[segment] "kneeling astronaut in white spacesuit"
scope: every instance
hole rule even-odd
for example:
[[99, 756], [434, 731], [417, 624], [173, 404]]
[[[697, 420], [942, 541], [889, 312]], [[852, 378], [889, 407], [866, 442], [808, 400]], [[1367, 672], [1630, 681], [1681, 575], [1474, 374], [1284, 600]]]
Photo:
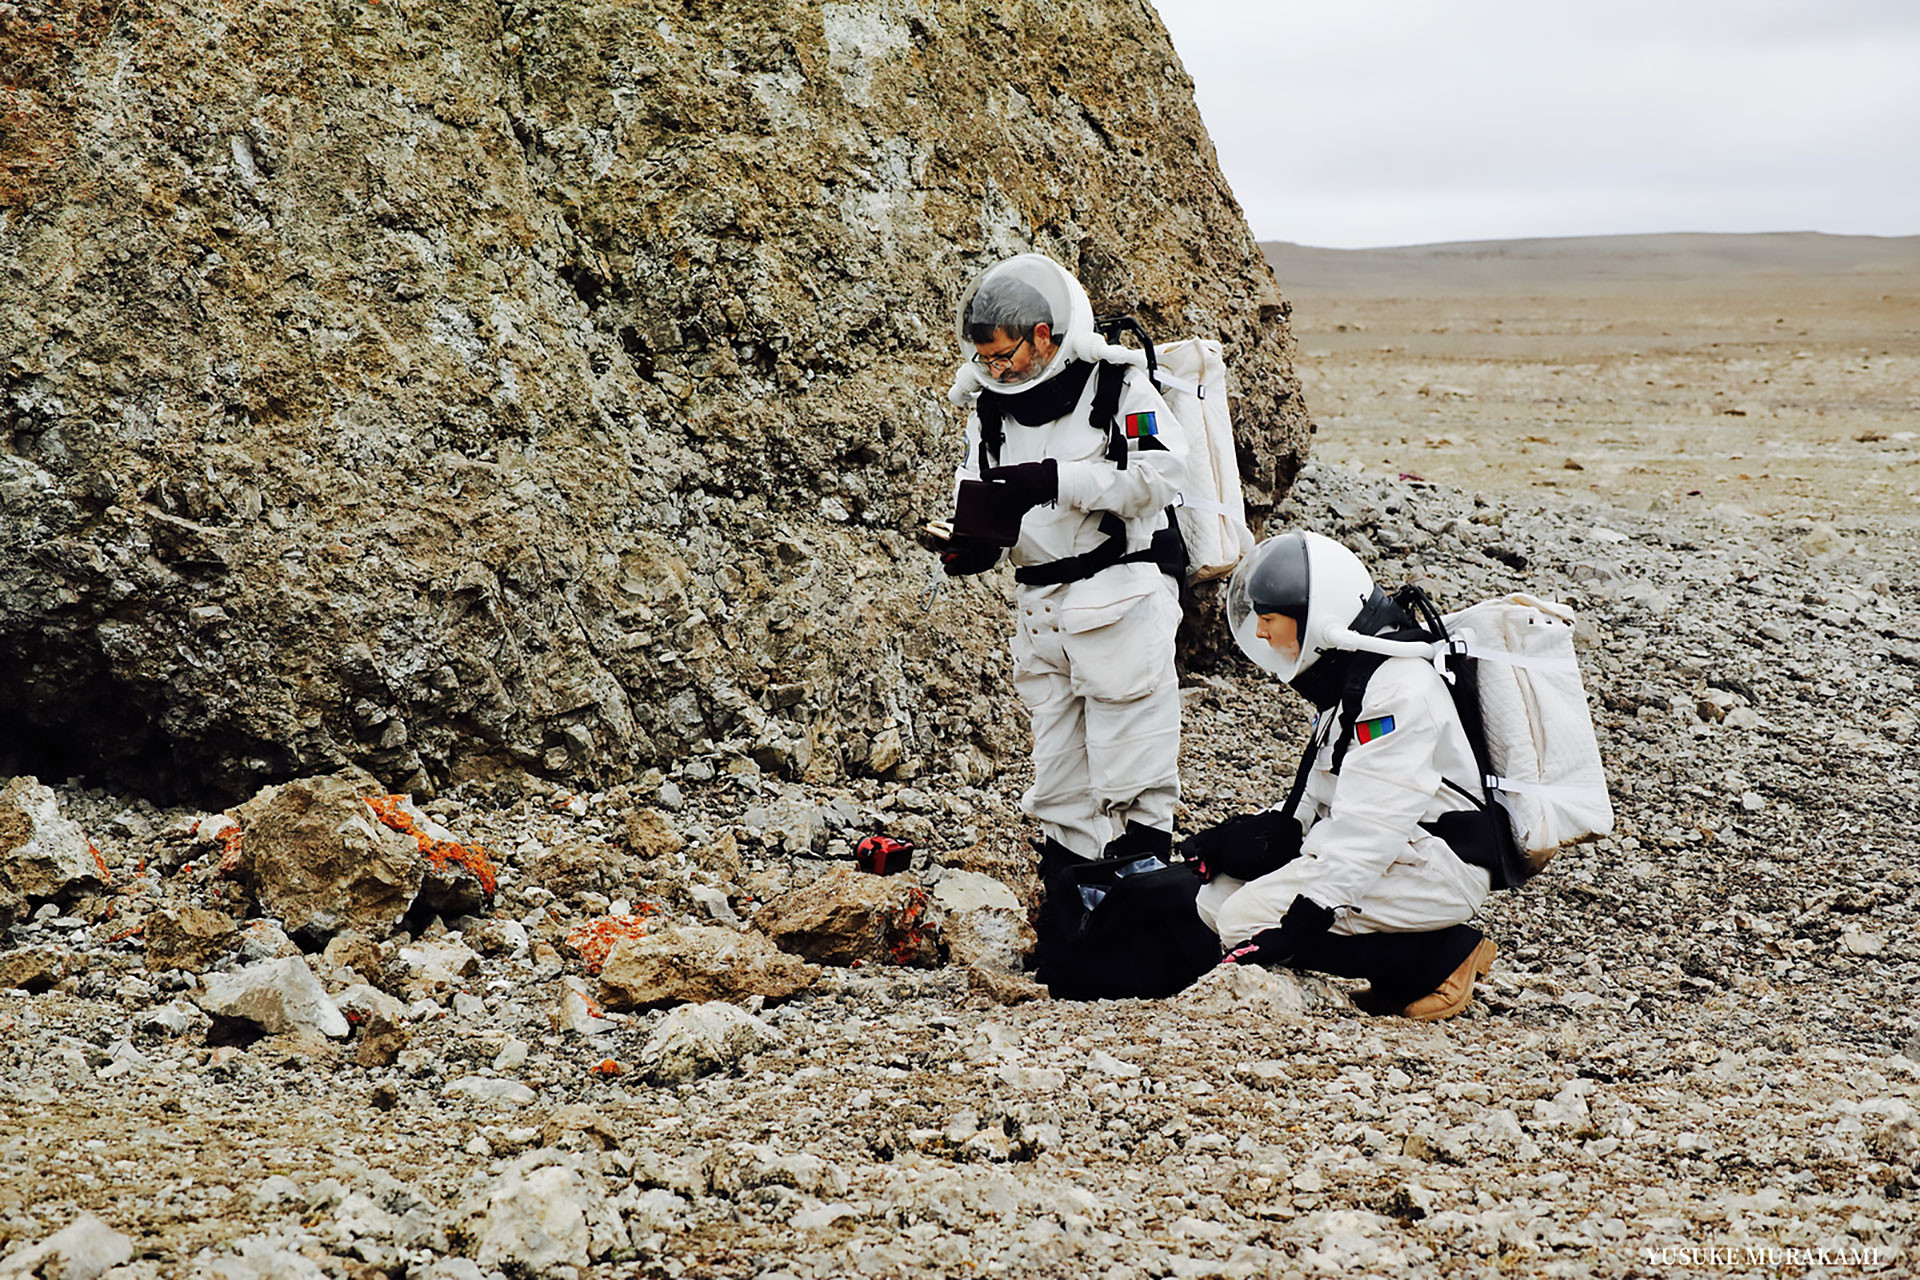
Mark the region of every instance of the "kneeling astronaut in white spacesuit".
[[1377, 587], [1361, 562], [1343, 546], [1316, 533], [1292, 532], [1262, 542], [1237, 570], [1228, 590], [1229, 623], [1243, 653], [1313, 703], [1319, 712], [1291, 794], [1277, 807], [1230, 820], [1182, 844], [1205, 880], [1196, 904], [1234, 962], [1282, 965], [1371, 980], [1371, 989], [1355, 999], [1370, 1011], [1433, 1021], [1462, 1012], [1494, 956], [1494, 942], [1466, 923], [1491, 890], [1488, 870], [1462, 860], [1434, 829], [1450, 829], [1446, 816], [1476, 809], [1458, 787], [1478, 787], [1474, 756], [1443, 678], [1426, 658], [1388, 655], [1397, 640], [1420, 636], [1411, 617]]

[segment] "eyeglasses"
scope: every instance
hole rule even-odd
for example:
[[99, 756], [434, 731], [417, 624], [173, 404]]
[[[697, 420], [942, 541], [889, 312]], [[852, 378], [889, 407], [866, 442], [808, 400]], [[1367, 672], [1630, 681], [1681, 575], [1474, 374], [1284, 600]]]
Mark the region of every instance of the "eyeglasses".
[[972, 357], [973, 362], [980, 364], [990, 373], [996, 374], [1010, 368], [1014, 357], [1028, 342], [1031, 335], [1021, 337], [1014, 347], [1003, 353], [992, 355], [977, 353]]

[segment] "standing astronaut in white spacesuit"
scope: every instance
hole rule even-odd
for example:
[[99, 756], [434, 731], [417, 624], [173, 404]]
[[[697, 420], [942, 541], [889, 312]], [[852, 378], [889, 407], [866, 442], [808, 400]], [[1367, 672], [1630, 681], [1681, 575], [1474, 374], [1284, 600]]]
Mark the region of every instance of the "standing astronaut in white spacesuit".
[[1484, 811], [1461, 788], [1479, 786], [1474, 756], [1448, 688], [1427, 658], [1389, 655], [1422, 634], [1348, 549], [1318, 533], [1292, 532], [1262, 542], [1235, 572], [1228, 594], [1229, 623], [1243, 653], [1317, 706], [1319, 714], [1291, 794], [1276, 808], [1236, 818], [1186, 841], [1182, 850], [1203, 868], [1197, 907], [1235, 962], [1286, 965], [1372, 980], [1372, 990], [1356, 998], [1368, 1010], [1431, 1021], [1461, 1012], [1495, 955], [1494, 943], [1467, 923], [1490, 891], [1489, 871], [1463, 859], [1437, 832], [1470, 828]]
[[1177, 797], [1180, 710], [1173, 643], [1181, 615], [1177, 576], [1185, 566], [1168, 508], [1184, 482], [1187, 447], [1179, 424], [1149, 379], [1143, 353], [1110, 343], [1097, 332], [1089, 300], [1077, 279], [1044, 255], [1023, 254], [993, 265], [968, 288], [957, 311], [957, 338], [964, 357], [949, 397], [970, 410], [965, 455], [957, 471], [955, 530], [942, 555], [947, 574], [981, 573], [1008, 557], [1018, 584], [1013, 683], [1032, 719], [1034, 779], [1021, 804], [1043, 827], [1042, 874], [1065, 859], [1169, 852]]

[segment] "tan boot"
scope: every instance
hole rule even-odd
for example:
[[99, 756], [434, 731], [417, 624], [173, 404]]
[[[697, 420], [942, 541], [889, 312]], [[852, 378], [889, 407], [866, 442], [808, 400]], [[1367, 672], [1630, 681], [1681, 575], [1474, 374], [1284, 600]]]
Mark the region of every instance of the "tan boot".
[[1433, 992], [1407, 1005], [1404, 1012], [1408, 1018], [1419, 1021], [1432, 1021], [1444, 1019], [1462, 1012], [1470, 1001], [1476, 977], [1484, 975], [1489, 971], [1498, 949], [1490, 938], [1483, 938], [1456, 970]]

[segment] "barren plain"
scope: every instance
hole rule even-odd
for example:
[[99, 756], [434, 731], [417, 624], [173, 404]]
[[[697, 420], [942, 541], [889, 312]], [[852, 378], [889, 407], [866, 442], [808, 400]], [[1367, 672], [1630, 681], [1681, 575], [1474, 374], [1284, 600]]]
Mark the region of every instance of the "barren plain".
[[1920, 514], [1920, 240], [1784, 234], [1744, 236], [1679, 235], [1472, 243], [1361, 251], [1263, 245], [1292, 307], [1301, 376], [1316, 423], [1315, 457], [1492, 493], [1551, 488], [1573, 499], [1672, 509], [1733, 504], [1760, 515], [1831, 519], [1870, 512], [1913, 522]]

